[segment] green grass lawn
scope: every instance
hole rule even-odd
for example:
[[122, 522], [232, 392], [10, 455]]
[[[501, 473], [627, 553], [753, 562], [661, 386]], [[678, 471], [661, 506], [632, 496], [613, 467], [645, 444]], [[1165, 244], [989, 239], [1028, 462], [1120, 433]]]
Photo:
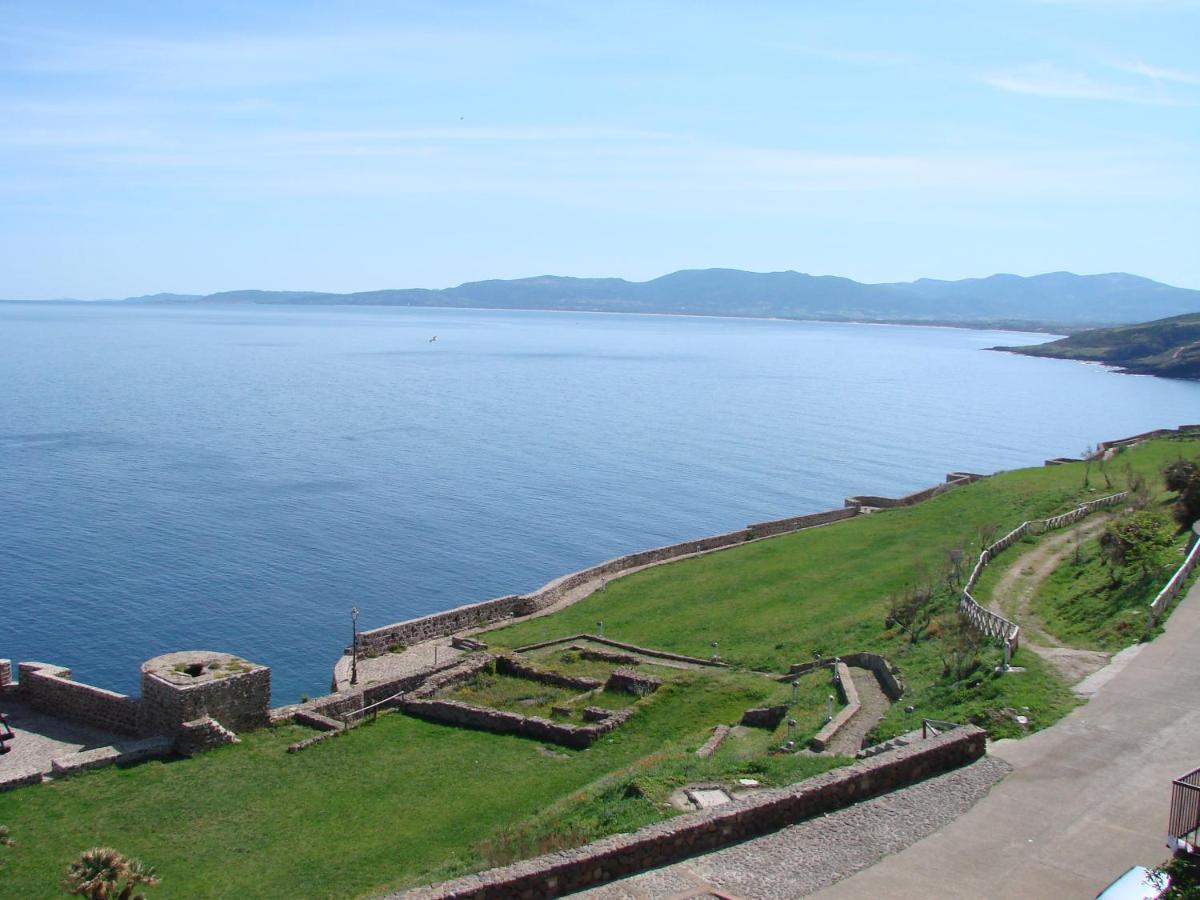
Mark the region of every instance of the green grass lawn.
[[[745, 708], [774, 702], [790, 689], [748, 670], [684, 670], [642, 702], [631, 719], [585, 752], [387, 714], [347, 735], [289, 756], [284, 748], [307, 731], [291, 726], [245, 735], [242, 743], [187, 760], [104, 770], [0, 795], [0, 824], [8, 825], [18, 846], [4, 850], [0, 897], [56, 897], [66, 865], [87, 847], [106, 844], [158, 866], [163, 882], [150, 897], [299, 897], [368, 894], [470, 871], [496, 862], [639, 826], [671, 814], [662, 802], [673, 788], [689, 781], [753, 777], [770, 784], [789, 783], [845, 761], [823, 757], [765, 755], [783, 736], [757, 729], [741, 731], [709, 761], [692, 755], [715, 724], [736, 722]], [[924, 716], [961, 721], [978, 717], [995, 734], [1013, 733], [1010, 720], [992, 720], [989, 710], [1029, 707], [1033, 727], [1047, 726], [1075, 703], [1069, 691], [1029, 653], [1017, 657], [1027, 672], [997, 678], [988, 673], [991, 659], [963, 684], [946, 683], [933, 639], [913, 644], [884, 625], [887, 595], [911, 578], [915, 559], [939, 564], [949, 549], [974, 550], [978, 526], [1013, 527], [1024, 519], [1055, 514], [1106, 491], [1083, 491], [1080, 465], [1014, 471], [946, 494], [914, 508], [893, 510], [643, 571], [609, 583], [606, 591], [552, 616], [492, 631], [485, 640], [499, 648], [589, 631], [600, 618], [611, 638], [704, 657], [715, 639], [726, 662], [761, 672], [779, 672], [819, 650], [826, 654], [872, 649], [897, 663], [910, 690], [878, 729], [881, 736], [906, 731]], [[1120, 455], [1152, 478], [1183, 450], [1195, 456], [1200, 444], [1160, 441]], [[798, 730], [811, 735], [823, 720], [828, 676], [803, 678]]]

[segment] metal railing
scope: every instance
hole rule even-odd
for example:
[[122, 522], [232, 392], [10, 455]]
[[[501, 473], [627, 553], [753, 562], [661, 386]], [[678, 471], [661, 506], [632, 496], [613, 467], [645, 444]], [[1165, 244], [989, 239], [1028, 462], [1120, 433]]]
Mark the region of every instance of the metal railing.
[[344, 730], [349, 730], [352, 726], [351, 722], [354, 717], [360, 718], [370, 713], [372, 721], [375, 721], [379, 709], [397, 700], [410, 691], [400, 691], [388, 697], [356, 710], [351, 710], [340, 715]]
[[935, 737], [945, 732], [954, 730], [960, 727], [960, 724], [941, 720], [927, 719], [922, 719], [922, 739], [925, 740], [931, 737]]
[[1200, 842], [1200, 769], [1197, 769], [1173, 781], [1167, 846], [1174, 851], [1179, 852], [1195, 853]]

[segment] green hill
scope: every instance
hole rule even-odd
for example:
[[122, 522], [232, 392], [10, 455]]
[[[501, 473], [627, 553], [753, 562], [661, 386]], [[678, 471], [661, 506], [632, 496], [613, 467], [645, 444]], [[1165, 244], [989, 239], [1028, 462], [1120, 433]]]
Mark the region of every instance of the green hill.
[[162, 294], [123, 301], [147, 304], [353, 305], [583, 311], [785, 318], [833, 321], [865, 321], [1040, 330], [1062, 333], [1088, 327], [1130, 323], [1158, 317], [1200, 312], [1200, 291], [1170, 286], [1125, 273], [1085, 275], [1057, 272], [1027, 277], [1005, 274], [954, 281], [923, 279], [908, 283], [865, 284], [847, 278], [811, 275], [794, 271], [760, 273], [729, 269], [683, 270], [640, 283], [617, 278], [583, 278], [552, 276], [471, 282], [443, 289], [387, 289], [345, 294], [310, 291], [235, 290], [208, 295]]
[[1200, 378], [1200, 314], [1189, 314], [1133, 325], [1088, 330], [1062, 339], [1038, 345], [1021, 347], [997, 347], [993, 349], [1033, 356], [1098, 362], [1118, 367], [1124, 372], [1180, 378]]

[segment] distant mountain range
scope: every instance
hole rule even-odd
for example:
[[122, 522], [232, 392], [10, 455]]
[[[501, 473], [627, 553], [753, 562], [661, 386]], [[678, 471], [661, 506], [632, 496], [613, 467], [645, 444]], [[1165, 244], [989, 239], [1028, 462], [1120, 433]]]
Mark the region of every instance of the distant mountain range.
[[993, 349], [1034, 356], [1099, 362], [1119, 367], [1122, 371], [1133, 374], [1146, 374], [1180, 378], [1200, 378], [1200, 315], [1195, 314], [1168, 318], [1135, 325], [1088, 330], [1057, 341], [1026, 347], [997, 347]]
[[815, 276], [792, 271], [760, 273], [729, 269], [683, 270], [641, 283], [615, 278], [580, 278], [553, 276], [472, 282], [445, 289], [393, 289], [344, 294], [298, 291], [239, 290], [207, 295], [158, 294], [119, 301], [152, 304], [396, 305], [401, 306], [516, 309], [766, 317], [839, 321], [868, 321], [1068, 330], [1200, 312], [1200, 291], [1174, 287], [1129, 274], [1078, 275], [1062, 272], [1026, 277], [1005, 274], [955, 281], [923, 279], [907, 283], [866, 284], [835, 276]]

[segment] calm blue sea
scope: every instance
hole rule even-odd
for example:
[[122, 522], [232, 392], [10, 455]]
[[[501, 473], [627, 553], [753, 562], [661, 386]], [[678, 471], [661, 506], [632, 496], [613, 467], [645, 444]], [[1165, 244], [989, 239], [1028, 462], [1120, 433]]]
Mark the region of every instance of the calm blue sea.
[[332, 663], [349, 639], [352, 604], [365, 628], [497, 595], [531, 589], [559, 574], [624, 552], [833, 506], [848, 494], [907, 492], [939, 481], [948, 470], [993, 471], [1079, 451], [1098, 440], [1196, 419], [1200, 384], [1114, 375], [1099, 367], [983, 352], [995, 343], [1034, 343], [1045, 336], [932, 328], [562, 313], [342, 308], [153, 308], [0, 304], [0, 656], [68, 664], [78, 678], [117, 690], [136, 691], [138, 664], [153, 655], [180, 648], [223, 649], [272, 666], [277, 704], [327, 690]]

